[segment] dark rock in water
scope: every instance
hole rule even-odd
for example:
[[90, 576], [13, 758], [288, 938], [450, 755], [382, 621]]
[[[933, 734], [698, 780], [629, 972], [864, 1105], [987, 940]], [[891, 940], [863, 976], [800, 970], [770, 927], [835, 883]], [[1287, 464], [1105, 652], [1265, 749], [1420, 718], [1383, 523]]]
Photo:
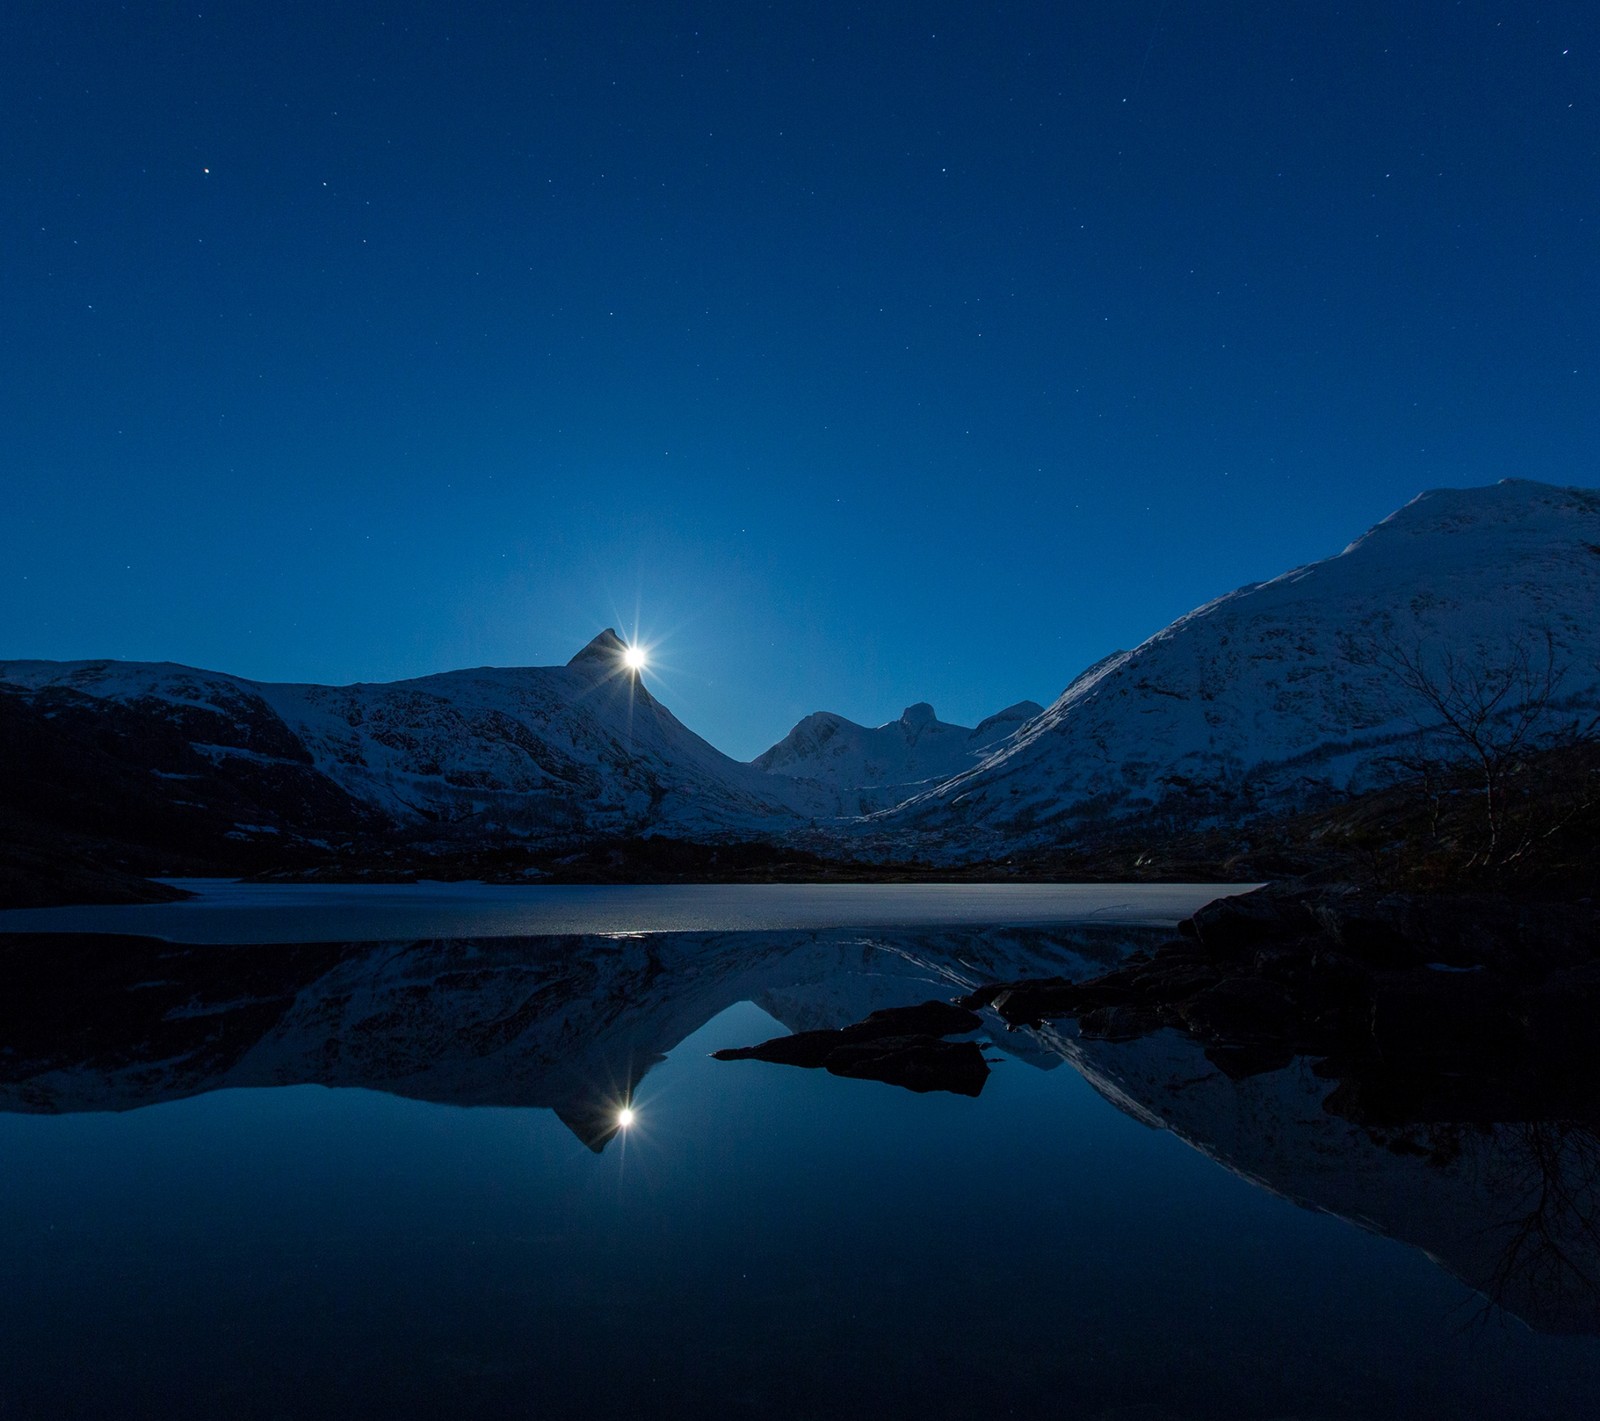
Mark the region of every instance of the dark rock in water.
[[1080, 1000], [1075, 987], [1068, 979], [1056, 978], [1011, 984], [1002, 988], [993, 997], [991, 1005], [1009, 1026], [1033, 1025], [1047, 1019], [1075, 1011]]
[[942, 1037], [970, 1033], [983, 1025], [974, 1011], [945, 1002], [929, 1001], [918, 1005], [877, 1010], [861, 1022], [840, 1029], [800, 1032], [744, 1048], [728, 1048], [712, 1053], [717, 1060], [757, 1059], [772, 1063], [824, 1069], [839, 1076], [880, 1080], [919, 1092], [939, 1090], [972, 1096], [979, 1095], [989, 1069], [976, 1042], [947, 1042]]
[[758, 1059], [781, 1064], [815, 1067], [824, 1065], [833, 1052], [846, 1045], [855, 1045], [889, 1039], [921, 1038], [933, 1039], [976, 1031], [983, 1022], [973, 1011], [945, 1002], [931, 1001], [915, 1006], [881, 1009], [870, 1014], [864, 1021], [839, 1029], [802, 1032], [774, 1039], [751, 1048], [729, 1048], [713, 1053], [715, 1060]]
[[830, 1031], [802, 1032], [772, 1039], [754, 1046], [741, 1048], [725, 1048], [711, 1053], [714, 1059], [726, 1061], [750, 1059], [809, 1068], [822, 1068], [830, 1054], [843, 1043], [842, 1032]]
[[1162, 1002], [1179, 1002], [1211, 989], [1224, 980], [1212, 964], [1189, 961], [1180, 952], [1152, 964], [1149, 968], [1133, 973], [1128, 984], [1136, 991]]
[[1000, 982], [983, 985], [966, 994], [955, 999], [955, 1006], [967, 1009], [977, 1009], [994, 1006], [1000, 996], [1015, 988], [1024, 988], [1030, 991], [1072, 988], [1072, 979], [1061, 977], [1048, 977], [1013, 983]]
[[1335, 950], [1318, 947], [1303, 955], [1304, 976], [1294, 988], [1299, 998], [1305, 1027], [1313, 1036], [1341, 1038], [1366, 1031], [1369, 1024], [1377, 974], [1368, 966]]
[[980, 1094], [990, 1071], [980, 1046], [974, 1041], [949, 1042], [930, 1035], [918, 1034], [842, 1043], [828, 1057], [824, 1066], [830, 1073], [844, 1077], [878, 1080], [920, 1093], [942, 1091], [975, 1097]]
[[1403, 971], [1424, 965], [1431, 955], [1426, 944], [1407, 937], [1393, 925], [1374, 915], [1354, 914], [1346, 917], [1328, 916], [1324, 936], [1351, 958], [1377, 970]]
[[1160, 1017], [1155, 1011], [1133, 1006], [1103, 1006], [1090, 1009], [1078, 1017], [1079, 1033], [1086, 1038], [1110, 1041], [1125, 1041], [1135, 1039], [1159, 1028], [1162, 1024]]
[[938, 1001], [929, 1001], [913, 1006], [880, 1009], [869, 1014], [862, 1023], [843, 1029], [847, 1033], [858, 1037], [874, 1034], [882, 1035], [923, 1034], [937, 1038], [975, 1031], [981, 1027], [982, 1019], [975, 1012], [960, 1005]]

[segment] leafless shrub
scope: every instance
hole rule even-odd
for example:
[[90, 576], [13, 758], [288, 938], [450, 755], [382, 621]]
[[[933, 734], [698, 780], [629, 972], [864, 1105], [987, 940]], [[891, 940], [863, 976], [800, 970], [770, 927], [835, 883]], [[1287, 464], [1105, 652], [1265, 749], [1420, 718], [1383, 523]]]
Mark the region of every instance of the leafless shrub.
[[1600, 1137], [1588, 1123], [1534, 1121], [1504, 1128], [1508, 1171], [1501, 1185], [1512, 1203], [1489, 1232], [1501, 1239], [1499, 1258], [1485, 1291], [1491, 1304], [1517, 1304], [1528, 1297], [1538, 1298], [1546, 1308], [1600, 1310], [1600, 1166]]
[[1547, 631], [1508, 639], [1498, 652], [1470, 654], [1451, 648], [1435, 650], [1418, 641], [1408, 645], [1393, 638], [1370, 643], [1351, 659], [1386, 672], [1395, 709], [1412, 717], [1418, 729], [1414, 744], [1389, 759], [1411, 781], [1428, 804], [1431, 838], [1442, 840], [1448, 819], [1460, 820], [1458, 807], [1464, 795], [1478, 800], [1463, 870], [1499, 870], [1515, 865], [1600, 803], [1600, 779], [1579, 762], [1578, 779], [1554, 785], [1548, 776], [1528, 773], [1535, 758], [1595, 741], [1600, 714], [1569, 715], [1558, 697], [1566, 675], [1553, 634]]

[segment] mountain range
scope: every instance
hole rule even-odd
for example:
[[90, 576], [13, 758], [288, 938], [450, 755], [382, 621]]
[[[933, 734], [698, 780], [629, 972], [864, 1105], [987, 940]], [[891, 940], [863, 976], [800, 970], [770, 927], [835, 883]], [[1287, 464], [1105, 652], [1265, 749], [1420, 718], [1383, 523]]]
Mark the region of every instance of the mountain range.
[[970, 728], [944, 723], [925, 702], [876, 728], [818, 711], [751, 763], [733, 761], [681, 724], [626, 665], [622, 640], [606, 629], [561, 667], [460, 670], [401, 682], [337, 687], [267, 683], [168, 663], [0, 661], [0, 827], [12, 839], [41, 827], [75, 841], [135, 845], [189, 865], [329, 856], [362, 844], [422, 855], [484, 844], [558, 846], [617, 836], [668, 836], [708, 843], [760, 839], [879, 859], [923, 854], [949, 863], [1062, 843], [1118, 825], [1226, 822], [1379, 784], [1440, 722], [1415, 681], [1480, 691], [1506, 679], [1505, 706], [1542, 685], [1541, 715], [1548, 729], [1592, 720], [1600, 695], [1600, 492], [1510, 480], [1488, 488], [1426, 492], [1332, 557], [1225, 595], [1080, 673], [1048, 708], [1022, 700]]
[[1033, 701], [1022, 701], [984, 719], [975, 729], [943, 722], [927, 702], [911, 705], [897, 720], [870, 729], [835, 713], [818, 712], [803, 718], [788, 735], [755, 759], [752, 765], [769, 774], [824, 784], [839, 797], [835, 813], [840, 817], [890, 808], [978, 766], [1044, 708]]

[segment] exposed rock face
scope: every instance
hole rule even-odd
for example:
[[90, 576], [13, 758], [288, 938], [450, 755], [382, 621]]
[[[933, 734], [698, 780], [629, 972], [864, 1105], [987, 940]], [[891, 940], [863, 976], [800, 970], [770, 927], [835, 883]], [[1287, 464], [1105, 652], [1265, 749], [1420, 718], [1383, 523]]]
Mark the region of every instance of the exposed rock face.
[[[0, 882], [6, 903], [128, 900], [132, 891], [121, 871], [181, 873], [194, 867], [248, 871], [266, 854], [281, 862], [293, 841], [316, 841], [320, 851], [387, 828], [388, 817], [354, 798], [316, 768], [309, 753], [269, 705], [231, 684], [173, 668], [151, 668], [162, 673], [170, 695], [136, 688], [124, 697], [100, 696], [79, 688], [85, 676], [39, 674], [34, 685], [0, 676], [0, 840], [10, 863], [33, 865], [20, 882]], [[206, 701], [202, 685], [217, 692]]]

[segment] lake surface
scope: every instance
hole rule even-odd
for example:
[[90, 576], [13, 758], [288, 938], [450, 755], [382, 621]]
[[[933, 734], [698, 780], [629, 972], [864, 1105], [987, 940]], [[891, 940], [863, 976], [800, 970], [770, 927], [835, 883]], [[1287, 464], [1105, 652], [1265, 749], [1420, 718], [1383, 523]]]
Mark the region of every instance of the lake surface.
[[[413, 1416], [1314, 1418], [1591, 1416], [1600, 1387], [1600, 1309], [1581, 1283], [1595, 1176], [1588, 1137], [1548, 1124], [1365, 1132], [1319, 1108], [1328, 1087], [1305, 1065], [1233, 1082], [1172, 1031], [1122, 1045], [1079, 1041], [1069, 1027], [1011, 1032], [985, 1020], [989, 1075], [976, 1099], [750, 1061], [716, 1062], [709, 1053], [1021, 976], [1085, 976], [1160, 938], [1176, 897], [1117, 889], [1122, 921], [1097, 921], [1099, 888], [1048, 920], [974, 922], [911, 889], [886, 923], [830, 922], [814, 898], [805, 925], [647, 931], [636, 894], [592, 907], [635, 924], [624, 931], [485, 933], [516, 905], [413, 892], [404, 909], [451, 930], [391, 936], [390, 905], [378, 904], [366, 930], [318, 938], [328, 907], [297, 890], [228, 912], [269, 912], [278, 939], [0, 937], [0, 1418]], [[1563, 1209], [1538, 1213], [1557, 1183]]]
[[475, 883], [384, 885], [264, 885], [226, 880], [169, 879], [198, 896], [175, 904], [0, 910], [0, 932], [133, 932], [193, 943], [267, 943], [419, 936], [473, 937], [642, 932], [717, 932], [839, 927], [1044, 925], [1068, 922], [1174, 923], [1211, 899], [1260, 886], [1248, 884], [1075, 885], [1044, 884], [795, 884], [599, 886], [555, 885], [504, 886]]

